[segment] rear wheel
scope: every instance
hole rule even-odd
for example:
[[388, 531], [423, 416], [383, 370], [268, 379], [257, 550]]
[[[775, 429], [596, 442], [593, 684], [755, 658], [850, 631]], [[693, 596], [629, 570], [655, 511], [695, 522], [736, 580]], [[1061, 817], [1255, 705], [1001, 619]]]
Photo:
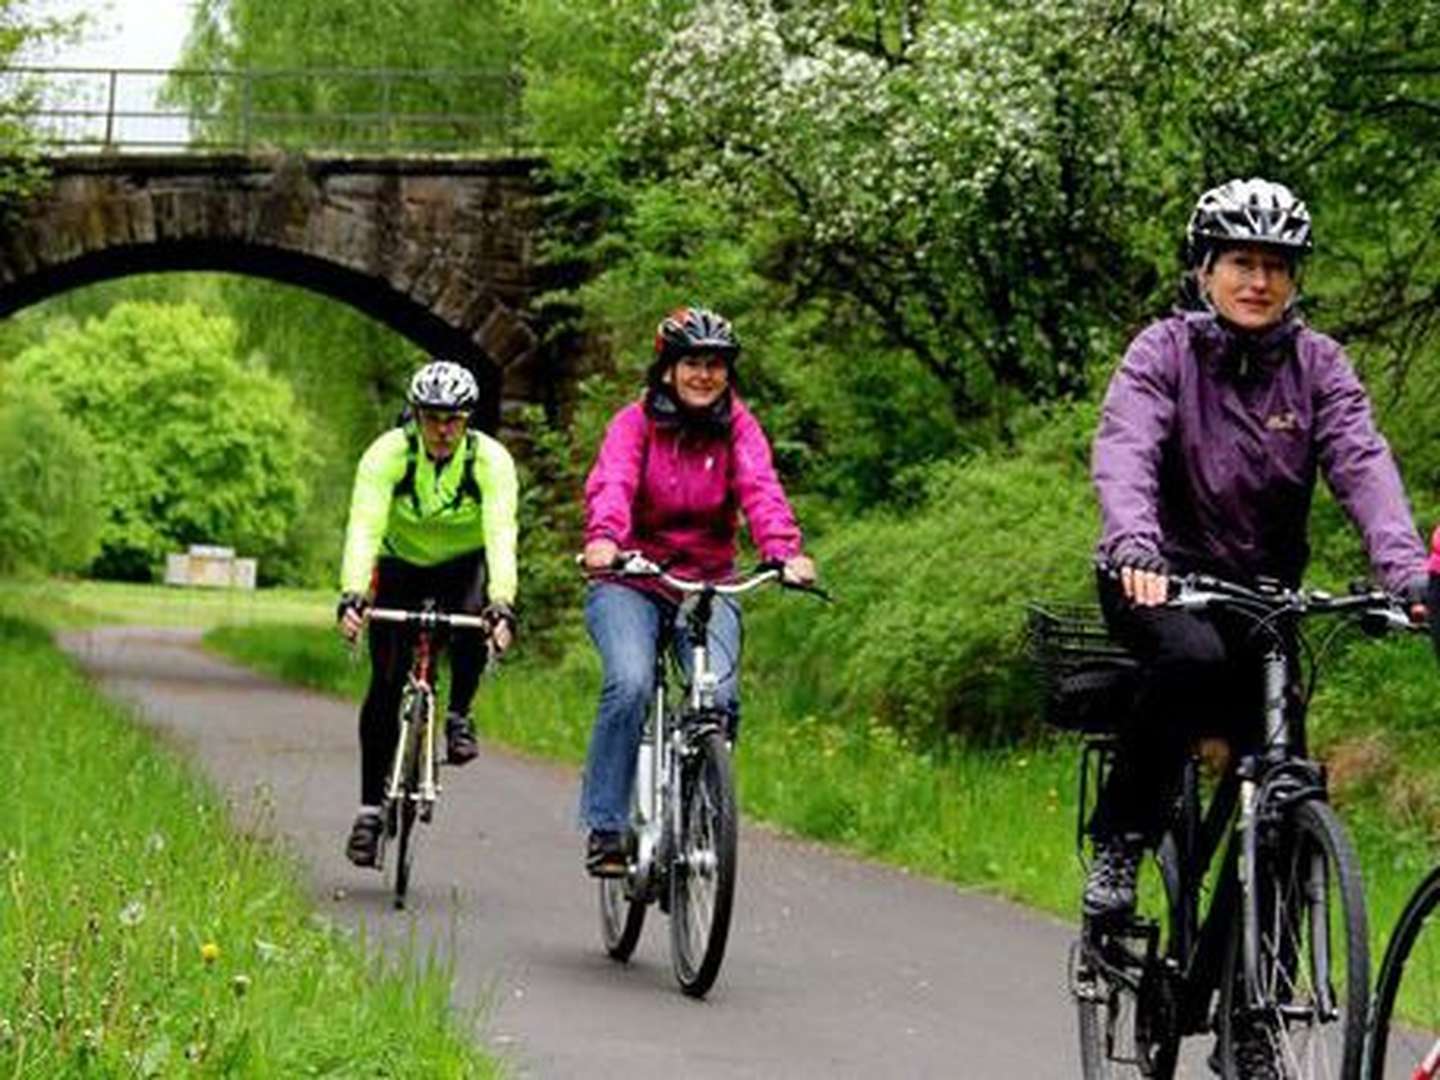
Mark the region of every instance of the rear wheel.
[[1366, 1072], [1367, 1080], [1387, 1080], [1392, 1077], [1432, 1079], [1440, 1076], [1440, 917], [1440, 867], [1435, 868], [1416, 890], [1399, 918], [1387, 948], [1377, 984], [1373, 1026]]
[[643, 926], [646, 906], [642, 899], [633, 895], [628, 878], [601, 878], [598, 887], [602, 940], [609, 956], [622, 963], [628, 960], [637, 945]]
[[1354, 852], [1341, 824], [1329, 805], [1312, 800], [1297, 805], [1273, 836], [1257, 845], [1252, 869], [1259, 907], [1256, 1000], [1252, 1006], [1245, 990], [1242, 921], [1237, 919], [1220, 985], [1218, 1057], [1226, 1080], [1240, 1080], [1268, 1067], [1276, 1075], [1295, 1080], [1359, 1080], [1368, 1007], [1369, 958], [1363, 888]]
[[729, 752], [723, 735], [717, 730], [701, 737], [680, 769], [680, 849], [675, 855], [670, 874], [671, 903], [670, 918], [672, 963], [677, 980], [685, 994], [697, 997], [705, 995], [718, 976], [728, 935], [736, 876], [737, 848], [737, 817]]
[[1084, 939], [1075, 945], [1072, 963], [1071, 986], [1077, 1009], [1083, 1076], [1088, 1080], [1116, 1080], [1142, 1077], [1169, 1080], [1175, 1073], [1181, 1036], [1175, 984], [1166, 961], [1179, 911], [1179, 881], [1173, 837], [1167, 834], [1157, 855], [1144, 859], [1136, 886], [1142, 908], [1160, 907], [1167, 913], [1164, 920], [1136, 918], [1106, 927], [1087, 922]]

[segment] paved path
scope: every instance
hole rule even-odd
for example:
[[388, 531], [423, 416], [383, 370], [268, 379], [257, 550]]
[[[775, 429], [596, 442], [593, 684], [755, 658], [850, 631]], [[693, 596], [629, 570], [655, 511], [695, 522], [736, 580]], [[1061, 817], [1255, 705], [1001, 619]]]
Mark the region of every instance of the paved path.
[[[610, 962], [599, 945], [594, 887], [583, 874], [574, 814], [577, 784], [573, 769], [528, 760], [487, 744], [476, 763], [444, 774], [446, 789], [435, 823], [422, 838], [410, 910], [394, 913], [379, 875], [351, 868], [340, 852], [356, 803], [355, 708], [333, 698], [281, 686], [202, 653], [196, 631], [108, 628], [64, 637], [63, 643], [111, 694], [139, 704], [147, 723], [193, 758], [240, 807], [250, 804], [257, 789], [268, 791], [285, 836], [309, 868], [318, 904], [333, 917], [391, 939], [415, 933], [454, 959], [458, 1002], [485, 1001], [480, 1036], [511, 1061], [517, 1076], [550, 1078], [873, 1077], [1056, 1078], [1079, 1076], [1073, 1014], [1063, 984], [1070, 928], [1013, 905], [842, 856], [756, 827], [743, 829], [736, 913], [721, 979], [703, 1003], [684, 998], [672, 981], [665, 921], [653, 909], [636, 955], [627, 966]], [[1184, 1075], [1209, 1076], [1191, 1061]]]

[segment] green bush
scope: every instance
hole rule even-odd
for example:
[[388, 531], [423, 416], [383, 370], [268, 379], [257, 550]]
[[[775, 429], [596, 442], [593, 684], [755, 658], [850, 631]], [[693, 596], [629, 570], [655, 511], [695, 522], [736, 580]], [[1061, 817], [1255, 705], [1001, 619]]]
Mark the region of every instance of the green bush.
[[93, 569], [102, 576], [144, 580], [169, 552], [191, 543], [222, 543], [262, 559], [282, 546], [307, 493], [303, 452], [308, 424], [286, 383], [236, 361], [236, 331], [230, 319], [210, 316], [194, 305], [120, 303], [105, 316], [75, 328], [63, 328], [20, 354], [8, 371], [17, 387], [45, 390], [92, 437], [102, 470], [100, 552]]
[[100, 467], [95, 444], [80, 425], [66, 416], [47, 396], [22, 391], [0, 403], [0, 574], [29, 570], [53, 573], [75, 572], [88, 565], [99, 551]]
[[1097, 524], [1085, 466], [1095, 407], [1086, 405], [1049, 410], [1020, 450], [1012, 455], [981, 455], [929, 469], [918, 509], [836, 524], [816, 546], [823, 577], [836, 589], [838, 603], [822, 610], [792, 603], [759, 613], [750, 623], [751, 645], [765, 655], [785, 655], [793, 677], [813, 685], [818, 701], [860, 723], [873, 714], [922, 740], [951, 736], [982, 743], [1010, 741], [1036, 732], [1033, 688], [1019, 651], [1024, 601], [1037, 596], [1085, 597], [1092, 590], [1091, 555]]

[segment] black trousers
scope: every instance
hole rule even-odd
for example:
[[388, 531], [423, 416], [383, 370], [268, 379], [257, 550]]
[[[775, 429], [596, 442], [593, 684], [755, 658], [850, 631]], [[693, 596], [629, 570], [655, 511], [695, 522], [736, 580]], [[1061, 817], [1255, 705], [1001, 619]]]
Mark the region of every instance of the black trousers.
[[[384, 796], [385, 774], [391, 762], [398, 731], [398, 712], [415, 638], [415, 630], [395, 623], [369, 623], [371, 679], [360, 714], [359, 733], [361, 752], [361, 804], [378, 806]], [[415, 609], [432, 599], [439, 611], [480, 613], [488, 600], [484, 550], [478, 550], [429, 568], [391, 557], [378, 559], [373, 600], [377, 607]], [[449, 642], [450, 672], [449, 711], [467, 715], [488, 655], [478, 633], [463, 632]], [[443, 630], [433, 638], [438, 648], [446, 643]]]
[[[1139, 834], [1152, 843], [1162, 824], [1167, 800], [1173, 798], [1192, 740], [1200, 736], [1225, 737], [1239, 754], [1255, 748], [1263, 738], [1261, 658], [1273, 640], [1268, 634], [1254, 632], [1253, 620], [1229, 611], [1193, 612], [1133, 605], [1125, 599], [1118, 581], [1102, 573], [1098, 579], [1099, 600], [1112, 634], [1137, 656], [1142, 666], [1142, 685], [1136, 708], [1120, 724], [1118, 749], [1090, 822], [1093, 835]], [[1290, 672], [1287, 708], [1299, 710], [1295, 671]]]

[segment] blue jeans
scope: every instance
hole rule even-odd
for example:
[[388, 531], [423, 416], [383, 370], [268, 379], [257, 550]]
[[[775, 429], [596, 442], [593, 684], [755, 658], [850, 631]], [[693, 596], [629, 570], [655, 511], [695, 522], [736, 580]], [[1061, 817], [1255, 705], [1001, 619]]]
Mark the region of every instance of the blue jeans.
[[[656, 656], [664, 628], [673, 629], [673, 640], [687, 673], [691, 659], [689, 637], [675, 605], [656, 595], [614, 582], [600, 582], [589, 587], [585, 608], [586, 626], [602, 660], [603, 682], [585, 768], [581, 811], [584, 824], [591, 829], [621, 831], [627, 828], [636, 760], [647, 708], [653, 699]], [[740, 612], [733, 600], [717, 598], [707, 636], [712, 670], [720, 678], [715, 703], [732, 716], [732, 731], [738, 718], [738, 673], [741, 637]]]

